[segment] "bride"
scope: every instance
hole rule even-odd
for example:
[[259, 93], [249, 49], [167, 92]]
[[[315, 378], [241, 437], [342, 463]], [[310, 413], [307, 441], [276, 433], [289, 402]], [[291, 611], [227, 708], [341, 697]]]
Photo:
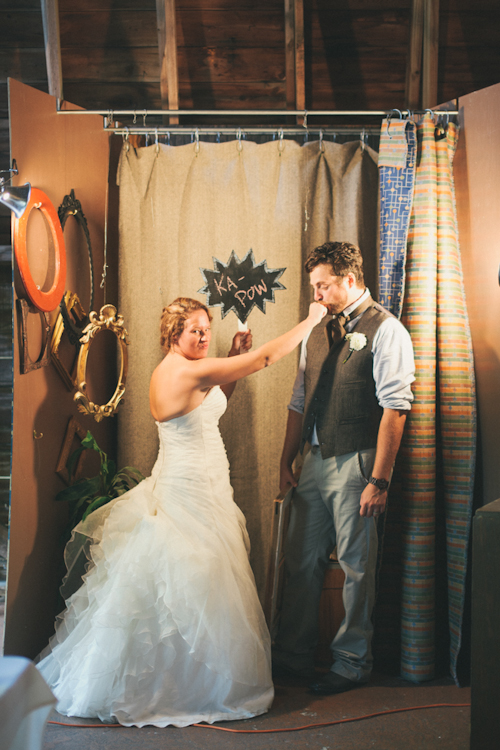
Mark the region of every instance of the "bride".
[[[270, 640], [248, 559], [249, 543], [244, 516], [233, 500], [227, 458], [217, 424], [237, 380], [270, 365], [293, 350], [327, 311], [321, 304], [311, 303], [308, 317], [290, 331], [250, 353], [250, 334], [236, 333], [228, 358], [207, 358], [211, 316], [203, 303], [180, 297], [162, 311], [161, 342], [166, 355], [151, 377], [150, 404], [159, 432], [159, 452], [151, 476], [125, 494], [97, 510], [75, 528], [76, 535], [89, 541], [89, 561], [82, 585], [67, 601], [65, 611], [58, 617], [55, 634], [41, 656], [38, 668], [58, 698], [58, 711], [69, 716], [90, 717], [125, 725], [186, 726], [195, 723], [249, 718], [268, 711], [273, 699], [270, 660]], [[67, 546], [66, 560], [76, 542], [75, 534]]]

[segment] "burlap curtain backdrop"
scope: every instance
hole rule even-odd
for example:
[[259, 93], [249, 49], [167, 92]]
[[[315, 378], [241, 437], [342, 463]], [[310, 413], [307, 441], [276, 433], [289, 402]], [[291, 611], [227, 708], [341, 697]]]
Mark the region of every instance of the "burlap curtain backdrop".
[[[162, 357], [159, 342], [159, 323], [162, 307], [180, 295], [206, 300], [197, 292], [204, 284], [199, 268], [212, 268], [214, 257], [226, 263], [232, 250], [241, 258], [252, 248], [257, 262], [266, 260], [269, 268], [287, 267], [280, 280], [287, 290], [276, 292], [274, 304], [268, 302], [265, 315], [255, 308], [248, 321], [253, 333], [255, 346], [286, 331], [304, 315], [311, 297], [308, 278], [303, 271], [303, 262], [309, 250], [328, 240], [347, 240], [359, 244], [366, 257], [368, 283], [375, 293], [377, 257], [378, 191], [377, 155], [358, 141], [341, 144], [312, 142], [302, 145], [287, 139], [259, 144], [252, 142], [201, 143], [178, 146], [154, 145], [137, 150], [124, 146], [117, 175], [120, 188], [119, 307], [130, 335], [129, 370], [125, 402], [119, 414], [119, 465], [134, 465], [149, 474], [157, 452], [157, 429], [149, 412], [148, 389], [151, 373]], [[221, 426], [231, 467], [231, 478], [236, 501], [245, 514], [252, 543], [251, 559], [259, 589], [263, 593], [270, 536], [272, 502], [277, 492], [279, 459], [285, 430], [287, 407], [298, 361], [298, 351], [273, 366], [238, 383]], [[238, 322], [232, 312], [221, 321], [219, 308], [215, 308], [210, 356], [226, 356]]]

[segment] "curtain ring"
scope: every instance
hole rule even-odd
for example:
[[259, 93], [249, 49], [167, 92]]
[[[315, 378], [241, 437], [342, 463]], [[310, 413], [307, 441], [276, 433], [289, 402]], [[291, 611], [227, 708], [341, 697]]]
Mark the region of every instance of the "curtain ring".
[[319, 149], [320, 153], [324, 153], [323, 138], [323, 131], [324, 130], [320, 129], [319, 134]]
[[280, 155], [280, 156], [284, 149], [284, 144], [283, 140], [284, 136], [283, 128], [279, 128], [281, 129], [278, 132], [278, 136], [279, 140], [278, 145], [278, 151]]
[[446, 124], [442, 126], [445, 131], [448, 127], [450, 119], [449, 111], [446, 111], [442, 114], [443, 120], [445, 115], [446, 115]]
[[195, 133], [195, 144], [194, 149], [196, 156], [197, 156], [200, 150], [199, 132], [198, 128], [196, 128]]
[[146, 125], [146, 121], [147, 113], [148, 115], [146, 108], [143, 112], [143, 126], [145, 129]]
[[237, 151], [241, 153], [243, 147], [242, 144], [242, 132], [241, 128], [238, 128], [237, 135]]
[[133, 124], [136, 124], [137, 120], [137, 116], [136, 111], [135, 109], [133, 112]]
[[124, 146], [126, 152], [128, 152], [130, 148], [129, 137], [129, 130], [128, 126], [125, 126], [125, 133], [122, 133], [123, 146]]
[[386, 136], [390, 139], [392, 139], [392, 135], [390, 135], [389, 131], [390, 123], [392, 115], [392, 111], [387, 113], [387, 121]]

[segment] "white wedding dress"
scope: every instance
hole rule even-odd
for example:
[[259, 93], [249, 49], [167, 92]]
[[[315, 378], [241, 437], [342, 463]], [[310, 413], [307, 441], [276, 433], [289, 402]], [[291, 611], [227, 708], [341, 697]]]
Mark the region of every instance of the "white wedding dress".
[[[243, 515], [232, 499], [228, 462], [217, 423], [227, 404], [223, 393], [218, 386], [211, 390], [201, 405], [188, 414], [158, 425], [160, 444], [158, 457], [151, 476], [122, 496], [92, 514], [77, 527], [76, 539], [90, 538], [90, 566], [82, 585], [66, 602], [67, 608], [56, 622], [56, 631], [37, 666], [58, 699], [58, 711], [69, 716], [94, 717], [127, 725], [184, 726], [195, 723], [248, 718], [268, 711], [273, 698], [270, 662], [270, 640], [248, 559], [249, 542]], [[67, 563], [71, 569], [73, 551], [71, 541], [67, 549]]]

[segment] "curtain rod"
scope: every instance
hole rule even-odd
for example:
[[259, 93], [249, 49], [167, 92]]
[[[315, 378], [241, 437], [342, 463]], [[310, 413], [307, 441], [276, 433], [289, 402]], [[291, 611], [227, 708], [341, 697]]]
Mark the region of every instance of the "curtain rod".
[[66, 110], [60, 109], [61, 100], [57, 101], [57, 113], [64, 115], [76, 114], [85, 115], [100, 115], [112, 121], [115, 115], [126, 115], [134, 117], [163, 116], [173, 117], [178, 116], [240, 116], [287, 117], [293, 116], [306, 118], [318, 116], [363, 117], [371, 116], [384, 117], [398, 113], [401, 120], [404, 116], [421, 115], [427, 113], [438, 114], [459, 115], [458, 110], [433, 109], [417, 110], [400, 109], [378, 110], [280, 110], [275, 109], [271, 110], [172, 110], [158, 109], [150, 110], [144, 109], [124, 110], [118, 109], [96, 110]]
[[123, 126], [108, 130], [114, 134], [124, 136], [149, 134], [154, 135], [181, 135], [186, 134], [197, 135], [235, 135], [240, 138], [249, 135], [273, 133], [279, 136], [298, 135], [304, 136], [306, 133], [314, 135], [349, 135], [355, 133], [370, 135], [378, 135], [381, 127], [373, 127], [359, 126], [352, 128], [308, 128], [264, 127], [257, 128], [235, 127], [231, 128], [223, 127], [170, 126], [132, 127]]

